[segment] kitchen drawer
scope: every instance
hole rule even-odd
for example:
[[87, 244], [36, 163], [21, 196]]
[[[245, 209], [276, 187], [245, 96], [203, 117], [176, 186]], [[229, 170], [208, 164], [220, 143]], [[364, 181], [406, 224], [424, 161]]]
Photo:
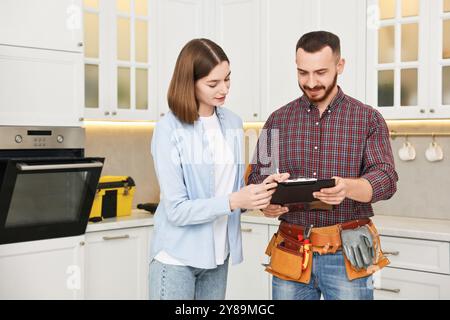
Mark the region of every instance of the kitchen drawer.
[[450, 274], [450, 247], [448, 242], [433, 241], [386, 236], [381, 236], [381, 244], [383, 251], [387, 254], [389, 259], [391, 262], [390, 267], [393, 267], [409, 269], [420, 271], [425, 271], [446, 274]]
[[391, 268], [387, 267], [378, 272], [375, 273], [373, 277], [374, 283], [374, 298], [378, 300], [415, 299], [450, 299], [450, 276], [438, 274]]

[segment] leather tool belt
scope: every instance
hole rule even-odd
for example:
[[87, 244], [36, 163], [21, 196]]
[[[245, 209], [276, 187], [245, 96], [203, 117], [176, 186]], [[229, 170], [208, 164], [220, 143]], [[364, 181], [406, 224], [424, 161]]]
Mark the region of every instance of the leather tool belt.
[[[379, 270], [390, 263], [381, 250], [379, 235], [373, 223], [370, 219], [360, 219], [325, 227], [317, 228], [313, 228], [310, 235], [310, 240], [312, 252], [308, 252], [308, 246], [305, 246], [305, 241], [299, 241], [299, 235], [303, 235], [305, 227], [298, 225], [292, 224], [282, 221], [277, 232], [273, 236], [266, 249], [266, 253], [270, 258], [270, 262], [266, 269], [266, 271], [282, 279], [287, 280], [305, 283], [309, 283], [311, 274], [313, 260], [312, 253], [325, 254], [335, 254], [338, 250], [342, 250], [341, 239], [340, 234], [341, 230], [353, 229], [366, 224], [372, 236], [375, 254], [372, 265], [365, 269], [355, 269], [347, 258], [343, 253], [347, 276], [349, 280], [366, 277]], [[304, 260], [309, 253], [311, 255], [309, 259]]]

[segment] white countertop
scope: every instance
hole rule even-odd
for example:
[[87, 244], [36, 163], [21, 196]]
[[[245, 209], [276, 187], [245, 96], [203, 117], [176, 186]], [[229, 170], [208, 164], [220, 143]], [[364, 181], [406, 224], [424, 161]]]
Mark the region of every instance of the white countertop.
[[[421, 218], [415, 218], [381, 215], [376, 215], [371, 218], [380, 234], [386, 236], [391, 236], [424, 239], [450, 242], [450, 220], [425, 219]], [[258, 211], [249, 211], [243, 214], [241, 221], [245, 222], [275, 225], [279, 224], [279, 220], [272, 218], [267, 218], [262, 215], [261, 211], [257, 210]]]
[[104, 219], [103, 221], [94, 223], [90, 221], [87, 226], [86, 232], [93, 232], [109, 230], [147, 226], [153, 225], [153, 215], [147, 211], [138, 209], [133, 209], [131, 216], [124, 216]]
[[[376, 215], [372, 218], [377, 229], [381, 235], [432, 240], [450, 242], [450, 220], [442, 220], [414, 218], [394, 216]], [[97, 223], [89, 223], [85, 232], [92, 232], [135, 227], [149, 226], [153, 225], [153, 215], [143, 210], [135, 209], [130, 216], [119, 217], [115, 218], [109, 218]], [[262, 215], [261, 211], [248, 211], [242, 215], [241, 222], [274, 225], [279, 225], [279, 220], [272, 218], [267, 218]]]

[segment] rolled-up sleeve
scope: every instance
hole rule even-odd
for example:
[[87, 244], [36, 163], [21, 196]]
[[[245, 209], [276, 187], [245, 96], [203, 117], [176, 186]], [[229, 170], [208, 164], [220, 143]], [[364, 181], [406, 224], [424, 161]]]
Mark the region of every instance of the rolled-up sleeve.
[[362, 178], [366, 179], [372, 185], [373, 193], [371, 204], [381, 200], [389, 199], [393, 196], [397, 189], [398, 176], [396, 172], [392, 150], [389, 137], [389, 131], [386, 123], [381, 115], [378, 111], [374, 111], [370, 123], [369, 132], [364, 153], [363, 162]]

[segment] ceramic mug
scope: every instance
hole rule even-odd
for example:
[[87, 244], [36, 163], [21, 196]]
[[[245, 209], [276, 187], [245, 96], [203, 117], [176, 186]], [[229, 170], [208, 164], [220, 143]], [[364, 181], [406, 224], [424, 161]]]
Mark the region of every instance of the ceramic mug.
[[409, 161], [414, 160], [416, 156], [416, 152], [414, 147], [409, 141], [405, 141], [407, 142], [404, 142], [402, 147], [399, 149], [398, 154], [399, 158], [403, 161]]
[[437, 142], [433, 141], [426, 150], [425, 152], [425, 156], [428, 161], [432, 162], [441, 161], [443, 158], [443, 152], [442, 148]]

